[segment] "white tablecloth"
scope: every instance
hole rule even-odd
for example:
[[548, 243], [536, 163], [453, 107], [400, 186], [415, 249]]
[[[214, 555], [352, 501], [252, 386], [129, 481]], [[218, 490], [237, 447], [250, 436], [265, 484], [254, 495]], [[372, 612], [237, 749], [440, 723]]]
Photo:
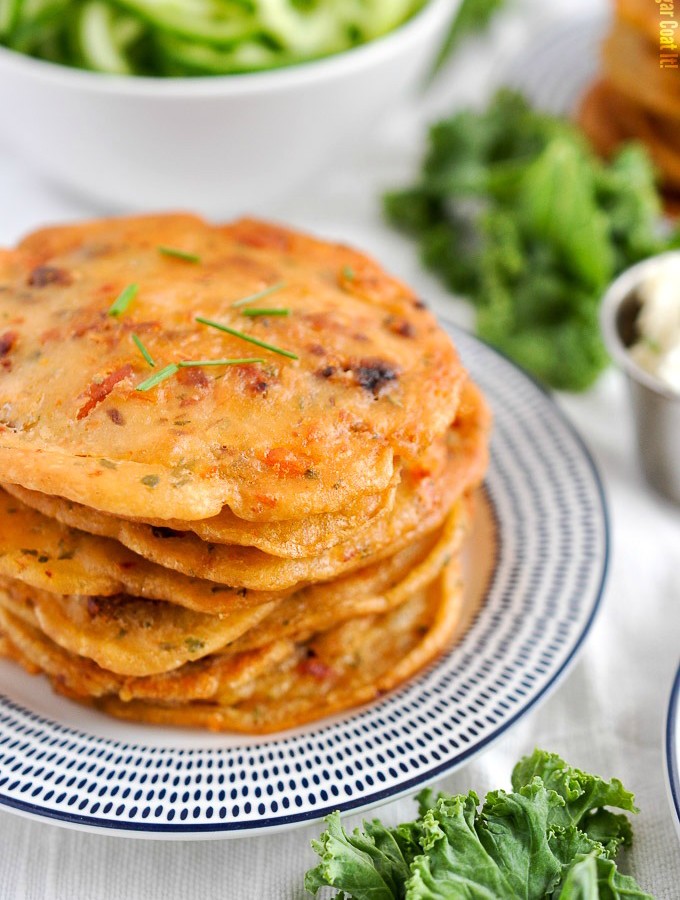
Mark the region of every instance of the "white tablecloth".
[[[557, 692], [488, 751], [440, 784], [446, 790], [486, 789], [507, 785], [513, 762], [536, 745], [553, 750], [583, 768], [620, 779], [636, 793], [641, 812], [635, 823], [635, 843], [623, 865], [659, 900], [680, 898], [680, 851], [666, 794], [662, 746], [665, 715], [672, 678], [680, 656], [680, 511], [652, 494], [642, 481], [635, 456], [627, 400], [621, 375], [611, 370], [586, 396], [558, 398], [586, 439], [602, 470], [610, 504], [613, 552], [605, 603], [579, 662]], [[179, 900], [303, 898], [303, 872], [316, 861], [308, 843], [321, 829], [316, 825], [275, 836], [197, 843], [163, 843], [84, 834], [0, 813], [0, 900]], [[368, 149], [285, 202], [263, 212], [365, 248], [463, 325], [470, 319], [465, 306], [446, 297], [441, 288], [420, 270], [413, 248], [383, 225], [376, 199], [382, 187], [401, 182], [413, 168], [424, 123], [456, 102], [481, 96], [498, 76], [502, 61], [530, 38], [547, 12], [539, 0], [525, 0], [495, 25], [490, 41], [469, 47], [430, 96], [395, 113], [381, 128]], [[10, 243], [26, 231], [45, 222], [101, 214], [40, 181], [22, 162], [0, 151], [0, 243]], [[414, 815], [411, 799], [384, 806], [378, 815], [393, 824]], [[573, 1], [562, 11], [554, 3], [549, 15], [573, 13]]]

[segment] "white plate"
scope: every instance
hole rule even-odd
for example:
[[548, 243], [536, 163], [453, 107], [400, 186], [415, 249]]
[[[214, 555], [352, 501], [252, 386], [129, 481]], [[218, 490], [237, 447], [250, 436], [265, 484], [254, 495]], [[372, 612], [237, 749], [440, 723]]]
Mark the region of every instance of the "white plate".
[[547, 394], [513, 364], [468, 334], [450, 327], [465, 362], [491, 402], [495, 417], [491, 461], [477, 525], [468, 553], [469, 607], [476, 607], [472, 623], [457, 645], [424, 673], [373, 704], [326, 721], [267, 738], [248, 738], [123, 723], [54, 695], [43, 679], [30, 677], [8, 662], [0, 664], [0, 807], [72, 827], [148, 837], [208, 838], [284, 829], [320, 818], [332, 810], [360, 810], [395, 798], [456, 768], [500, 736], [552, 689], [570, 665], [592, 623], [602, 592], [608, 557], [608, 527], [601, 482], [586, 448]]
[[680, 839], [680, 666], [675, 677], [668, 708], [665, 741], [665, 750], [667, 781], [671, 806], [674, 814], [674, 822]]

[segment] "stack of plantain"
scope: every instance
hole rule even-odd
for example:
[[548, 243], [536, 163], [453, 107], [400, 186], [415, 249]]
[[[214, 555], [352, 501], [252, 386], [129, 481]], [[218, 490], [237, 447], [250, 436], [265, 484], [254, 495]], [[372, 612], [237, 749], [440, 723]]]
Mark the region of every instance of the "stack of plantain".
[[482, 395], [467, 375], [449, 338], [414, 293], [361, 253], [253, 219], [217, 226], [185, 213], [97, 221], [40, 230], [0, 256], [0, 653], [47, 677], [59, 693], [127, 720], [252, 733], [275, 732], [360, 705], [403, 682], [450, 646], [460, 620], [462, 585], [460, 552], [473, 512], [473, 492], [485, 474], [490, 417]]

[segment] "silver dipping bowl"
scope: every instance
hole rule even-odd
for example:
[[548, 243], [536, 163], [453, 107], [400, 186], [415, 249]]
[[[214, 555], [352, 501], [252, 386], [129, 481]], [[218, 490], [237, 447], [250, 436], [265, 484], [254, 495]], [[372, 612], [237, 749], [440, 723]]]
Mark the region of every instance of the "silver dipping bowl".
[[648, 259], [625, 271], [611, 284], [603, 299], [600, 316], [605, 343], [612, 358], [626, 373], [634, 412], [639, 456], [646, 479], [657, 491], [680, 505], [680, 395], [638, 365], [631, 357], [629, 349], [639, 338], [637, 319], [641, 304], [638, 294], [638, 287], [670, 257], [680, 257], [680, 252], [670, 252]]

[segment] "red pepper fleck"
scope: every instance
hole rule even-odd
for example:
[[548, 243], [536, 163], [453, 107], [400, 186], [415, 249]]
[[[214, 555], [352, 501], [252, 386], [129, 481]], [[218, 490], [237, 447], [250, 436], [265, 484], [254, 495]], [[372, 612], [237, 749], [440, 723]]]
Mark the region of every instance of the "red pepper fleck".
[[310, 457], [301, 457], [295, 454], [286, 448], [279, 447], [267, 450], [263, 458], [263, 462], [270, 467], [280, 476], [299, 475], [303, 475], [312, 467], [313, 461]]
[[79, 410], [76, 417], [78, 421], [84, 418], [103, 400], [108, 396], [116, 385], [127, 377], [132, 374], [133, 368], [131, 364], [126, 364], [108, 375], [103, 381], [99, 384], [93, 382], [87, 389], [86, 393], [89, 399], [85, 403]]
[[41, 334], [39, 339], [41, 344], [43, 345], [51, 341], [61, 340], [63, 336], [62, 329], [54, 327], [47, 330]]
[[267, 223], [246, 219], [238, 222], [229, 229], [238, 242], [243, 245], [258, 248], [270, 248], [290, 252], [292, 241], [290, 233], [284, 229]]
[[[259, 494], [254, 496], [257, 504], [260, 508], [275, 508], [277, 505], [277, 499], [267, 495], [261, 495]], [[254, 507], [253, 511], [257, 511], [257, 507]]]
[[317, 658], [313, 657], [300, 662], [297, 667], [300, 674], [305, 675], [309, 675], [318, 680], [322, 680], [329, 679], [335, 676], [335, 671], [330, 667]]

